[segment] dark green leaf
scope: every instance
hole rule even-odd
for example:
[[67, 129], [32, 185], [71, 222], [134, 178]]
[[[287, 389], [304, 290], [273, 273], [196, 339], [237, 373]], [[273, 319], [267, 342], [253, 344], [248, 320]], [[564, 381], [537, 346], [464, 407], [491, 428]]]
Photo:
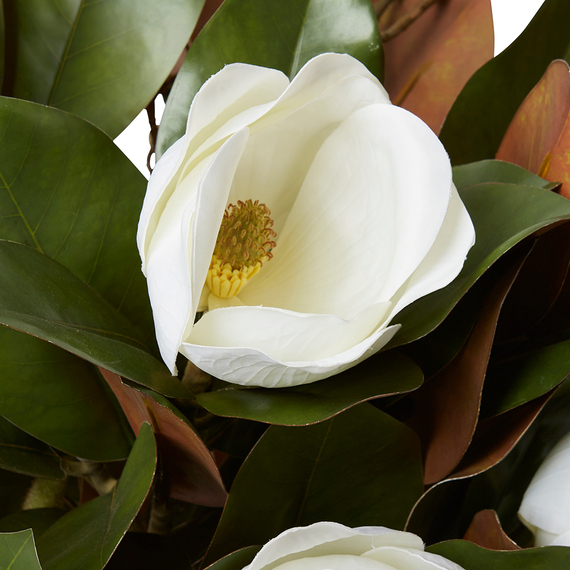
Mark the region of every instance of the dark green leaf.
[[468, 541], [460, 540], [445, 542], [428, 547], [428, 551], [445, 557], [455, 562], [467, 570], [480, 570], [484, 568], [491, 568], [495, 570], [554, 570], [567, 570], [570, 559], [570, 553], [567, 547], [548, 547], [527, 549], [518, 551], [503, 551], [487, 550]]
[[569, 365], [570, 359], [570, 340], [535, 349], [491, 365], [489, 369], [483, 399], [482, 415], [492, 416], [513, 408], [544, 394], [562, 382], [570, 373]]
[[79, 0], [8, 0], [6, 16], [15, 43], [6, 63], [10, 79], [4, 87], [5, 94], [64, 109], [89, 120], [113, 137], [117, 136], [152, 99], [170, 73], [188, 41], [205, 0], [171, 0], [159, 3], [154, 0], [89, 1]]
[[60, 466], [59, 456], [47, 445], [19, 429], [0, 415], [0, 467], [9, 470], [35, 477], [54, 479], [62, 479], [65, 475]]
[[188, 397], [188, 392], [181, 383], [173, 379], [163, 363], [154, 358], [138, 339], [129, 322], [102, 299], [89, 287], [65, 268], [48, 257], [26, 246], [0, 240], [0, 322], [6, 325], [47, 340], [93, 363], [172, 397]]
[[203, 83], [229, 63], [240, 62], [278, 69], [292, 78], [307, 61], [316, 55], [327, 52], [348, 53], [363, 62], [377, 77], [382, 75], [382, 55], [377, 23], [370, 0], [241, 0], [226, 0], [195, 40], [190, 49], [170, 93], [160, 127], [157, 145], [157, 157], [183, 135], [191, 102]]
[[456, 186], [460, 190], [465, 187], [483, 183], [508, 183], [549, 189], [552, 183], [540, 177], [517, 165], [497, 160], [483, 160], [476, 162], [453, 167], [453, 180]]
[[261, 548], [260, 546], [250, 546], [231, 553], [208, 567], [208, 570], [241, 570], [247, 566], [252, 561], [254, 557]]
[[464, 266], [458, 277], [447, 287], [420, 299], [400, 312], [394, 319], [393, 323], [402, 323], [402, 328], [391, 342], [392, 346], [406, 343], [421, 337], [435, 328], [447, 315], [465, 293], [494, 262], [513, 246], [539, 229], [557, 222], [570, 218], [570, 202], [560, 196], [549, 191], [538, 188], [504, 183], [484, 183], [464, 188], [461, 193], [461, 197], [468, 210], [476, 230], [476, 242], [468, 255]]
[[18, 532], [0, 534], [0, 567], [9, 570], [42, 570], [38, 558], [34, 542], [33, 531], [29, 529]]
[[440, 137], [454, 164], [461, 164], [495, 156], [503, 136], [513, 116], [525, 97], [539, 80], [551, 61], [557, 58], [568, 58], [570, 49], [570, 29], [567, 24], [570, 19], [570, 4], [565, 0], [546, 0], [540, 11], [519, 38], [501, 54], [487, 63], [473, 75], [455, 102], [443, 126]]
[[152, 430], [146, 423], [141, 429], [117, 486], [111, 493], [94, 499], [71, 511], [58, 520], [38, 541], [38, 550], [43, 569], [50, 570], [102, 569], [133, 521], [147, 495], [154, 476], [156, 465], [156, 446]]
[[134, 239], [146, 186], [144, 178], [108, 137], [88, 123], [70, 114], [24, 101], [0, 97], [0, 212], [0, 238], [27, 244], [58, 261], [91, 286], [139, 329], [144, 341], [152, 347], [154, 332], [145, 279], [140, 271], [140, 261]]
[[260, 388], [251, 389], [231, 388], [200, 394], [197, 399], [199, 403], [211, 412], [217, 415], [242, 418], [274, 424], [289, 425], [306, 425], [325, 420], [359, 403], [376, 397], [411, 391], [419, 387], [423, 379], [423, 374], [413, 361], [399, 353], [392, 351], [369, 359], [360, 365], [329, 379], [311, 384], [277, 390]]
[[20, 428], [55, 447], [73, 455], [97, 461], [123, 459], [128, 455], [134, 437], [113, 394], [98, 372], [97, 368], [85, 361], [49, 343], [5, 327], [0, 327], [0, 412]]
[[13, 532], [32, 528], [35, 537], [39, 538], [44, 532], [62, 516], [65, 514], [65, 511], [57, 508], [38, 508], [36, 509], [29, 509], [17, 512], [0, 519], [0, 532]]
[[264, 543], [290, 527], [307, 525], [319, 521], [335, 521], [349, 526], [378, 525], [402, 529], [411, 508], [423, 491], [420, 449], [416, 436], [410, 429], [368, 404], [362, 404], [325, 422], [305, 427], [271, 426], [249, 455], [235, 479], [208, 557], [212, 561], [239, 548]]

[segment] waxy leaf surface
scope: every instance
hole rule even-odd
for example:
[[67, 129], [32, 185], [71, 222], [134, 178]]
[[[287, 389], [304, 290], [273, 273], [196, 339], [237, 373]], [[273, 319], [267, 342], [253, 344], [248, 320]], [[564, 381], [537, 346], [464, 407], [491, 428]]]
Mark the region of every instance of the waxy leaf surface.
[[453, 164], [461, 164], [494, 157], [510, 122], [523, 100], [539, 80], [552, 60], [559, 58], [567, 59], [570, 51], [570, 29], [567, 24], [570, 18], [570, 4], [565, 0], [546, 0], [539, 12], [518, 39], [502, 53], [487, 63], [472, 76], [456, 100], [447, 117], [440, 134], [441, 139], [451, 157]]
[[152, 99], [174, 66], [189, 38], [205, 0], [173, 0], [158, 3], [153, 0], [20, 0], [10, 3], [6, 13], [6, 25], [10, 27], [12, 39], [6, 65], [5, 94], [60, 108], [85, 118], [102, 129], [112, 138], [116, 137]]
[[519, 550], [520, 548], [506, 534], [502, 528], [496, 512], [491, 509], [487, 509], [481, 511], [476, 514], [471, 523], [463, 538], [484, 548], [495, 550]]
[[375, 15], [370, 0], [273, 0], [226, 0], [205, 26], [191, 46], [170, 93], [159, 131], [157, 146], [157, 158], [170, 146], [184, 134], [191, 101], [203, 83], [229, 63], [240, 62], [278, 69], [292, 78], [307, 61], [316, 55], [327, 52], [348, 53], [361, 61], [376, 75], [381, 76], [382, 53]]
[[410, 429], [366, 403], [319, 424], [303, 427], [271, 426], [249, 455], [235, 479], [206, 561], [213, 561], [239, 548], [265, 542], [290, 527], [307, 525], [322, 520], [334, 521], [350, 526], [378, 525], [402, 529], [410, 508], [423, 491], [420, 452], [417, 439]]
[[34, 542], [33, 531], [29, 529], [18, 532], [10, 533], [0, 533], [0, 567], [9, 570], [42, 570], [38, 558]]
[[230, 388], [200, 394], [197, 398], [198, 402], [208, 410], [217, 415], [242, 418], [274, 424], [287, 425], [306, 425], [325, 420], [359, 403], [373, 398], [411, 391], [419, 387], [423, 379], [423, 374], [417, 365], [410, 359], [399, 353], [392, 351], [371, 358], [358, 366], [326, 380], [296, 387], [276, 390], [259, 388], [251, 389]]
[[138, 339], [129, 322], [102, 299], [88, 286], [65, 268], [48, 257], [26, 246], [5, 241], [0, 242], [0, 323], [45, 339], [95, 364], [173, 397], [188, 397], [189, 393], [179, 382], [170, 375], [164, 364], [151, 355]]
[[103, 374], [119, 401], [136, 435], [145, 421], [153, 426], [161, 459], [161, 464], [167, 478], [169, 494], [173, 498], [197, 504], [215, 507], [223, 506], [227, 496], [221, 477], [210, 452], [184, 416], [169, 403], [166, 399], [155, 393], [147, 394], [123, 384], [119, 376], [102, 369]]
[[134, 519], [147, 495], [154, 476], [157, 461], [155, 440], [150, 425], [144, 424], [130, 454], [120, 479], [115, 489], [106, 495], [94, 499], [70, 511], [56, 522], [38, 541], [38, 550], [43, 570], [78, 570], [82, 569], [101, 570], [105, 565]]

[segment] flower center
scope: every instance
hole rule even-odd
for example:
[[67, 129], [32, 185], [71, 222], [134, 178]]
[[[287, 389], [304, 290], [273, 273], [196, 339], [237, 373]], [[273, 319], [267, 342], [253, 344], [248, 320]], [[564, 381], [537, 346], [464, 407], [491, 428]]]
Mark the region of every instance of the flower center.
[[257, 201], [248, 200], [244, 202], [238, 201], [237, 205], [230, 204], [225, 210], [206, 280], [209, 289], [218, 297], [229, 298], [238, 294], [252, 277], [257, 273], [265, 262], [272, 258], [271, 249], [277, 245], [273, 240], [277, 235], [271, 228], [273, 224], [268, 206]]

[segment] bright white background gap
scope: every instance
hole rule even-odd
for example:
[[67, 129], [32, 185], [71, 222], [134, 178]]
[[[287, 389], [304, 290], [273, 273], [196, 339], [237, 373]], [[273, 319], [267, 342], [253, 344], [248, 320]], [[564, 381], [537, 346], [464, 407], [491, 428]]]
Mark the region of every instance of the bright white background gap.
[[[524, 29], [545, 0], [491, 0], [493, 15], [495, 35], [495, 56], [502, 51], [515, 40]], [[144, 109], [129, 126], [113, 141], [144, 175], [148, 180], [149, 174], [146, 164], [147, 156], [150, 148], [149, 141], [149, 133], [150, 129], [146, 113]], [[160, 96], [155, 103], [156, 121], [159, 125], [164, 109], [164, 101]]]

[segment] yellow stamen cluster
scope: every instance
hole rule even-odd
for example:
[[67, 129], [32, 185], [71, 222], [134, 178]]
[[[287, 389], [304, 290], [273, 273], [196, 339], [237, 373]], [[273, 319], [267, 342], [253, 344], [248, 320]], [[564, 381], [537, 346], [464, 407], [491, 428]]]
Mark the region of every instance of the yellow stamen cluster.
[[267, 206], [256, 201], [247, 200], [244, 202], [238, 201], [237, 205], [230, 204], [224, 214], [206, 281], [209, 288], [217, 297], [228, 298], [237, 295], [247, 283], [249, 279], [259, 272], [263, 264], [272, 257], [271, 249], [277, 245], [273, 240], [277, 235], [272, 229], [273, 221], [270, 216], [271, 212]]

